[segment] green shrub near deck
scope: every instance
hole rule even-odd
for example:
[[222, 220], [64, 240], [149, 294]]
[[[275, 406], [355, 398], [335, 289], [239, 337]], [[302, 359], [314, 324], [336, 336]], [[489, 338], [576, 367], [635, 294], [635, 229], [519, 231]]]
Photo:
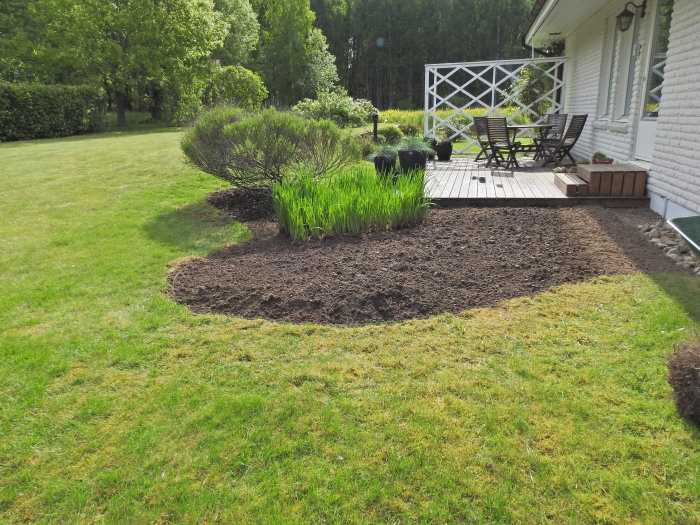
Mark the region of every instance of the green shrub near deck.
[[105, 115], [105, 95], [102, 89], [90, 86], [47, 85], [0, 82], [0, 141], [8, 141], [38, 138], [59, 137], [97, 131], [103, 127]]
[[328, 119], [332, 120], [339, 125], [344, 127], [349, 126], [355, 127], [360, 126], [371, 121], [371, 114], [377, 111], [370, 101], [363, 99], [353, 99], [343, 89], [319, 94], [317, 99], [305, 99], [296, 104], [291, 110], [309, 118], [318, 119]]
[[238, 108], [218, 107], [203, 114], [183, 138], [181, 145], [183, 151], [193, 165], [206, 172], [241, 188], [266, 187], [281, 180], [285, 174], [304, 167], [316, 175], [337, 171], [360, 160], [360, 148], [356, 141], [330, 120], [317, 121], [271, 108], [251, 114]]
[[391, 178], [378, 176], [371, 167], [359, 167], [320, 179], [305, 171], [286, 178], [271, 189], [280, 229], [296, 240], [312, 237], [318, 238], [339, 233], [352, 233], [372, 229], [386, 229], [414, 225], [421, 222], [426, 216], [429, 204], [424, 195], [424, 173], [420, 172], [399, 176], [394, 183]]

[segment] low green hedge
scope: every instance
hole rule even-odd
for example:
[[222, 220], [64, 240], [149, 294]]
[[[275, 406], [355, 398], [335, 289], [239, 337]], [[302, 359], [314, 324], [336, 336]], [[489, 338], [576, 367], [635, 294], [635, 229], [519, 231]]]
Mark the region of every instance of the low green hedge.
[[90, 86], [76, 86], [31, 84], [0, 82], [0, 141], [8, 141], [28, 139], [66, 136], [96, 131], [103, 127], [105, 116], [105, 95], [102, 89]]

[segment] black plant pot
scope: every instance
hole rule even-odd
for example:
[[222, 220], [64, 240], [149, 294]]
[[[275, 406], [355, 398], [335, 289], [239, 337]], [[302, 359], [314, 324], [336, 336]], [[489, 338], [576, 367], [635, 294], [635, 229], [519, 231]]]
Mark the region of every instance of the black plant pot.
[[[433, 150], [435, 150], [438, 144], [437, 140], [433, 139], [432, 138], [429, 142], [430, 145]], [[431, 153], [432, 154], [428, 154], [428, 160], [434, 160], [435, 158], [435, 154]]]
[[445, 141], [447, 142], [442, 142], [438, 144], [435, 148], [437, 156], [438, 161], [449, 161], [453, 152], [453, 147], [451, 142]]
[[425, 170], [427, 162], [427, 154], [423, 152], [411, 150], [399, 150], [398, 153], [402, 173], [406, 173], [417, 170]]
[[396, 156], [378, 156], [374, 158], [375, 171], [383, 176], [391, 176], [395, 173], [396, 160]]

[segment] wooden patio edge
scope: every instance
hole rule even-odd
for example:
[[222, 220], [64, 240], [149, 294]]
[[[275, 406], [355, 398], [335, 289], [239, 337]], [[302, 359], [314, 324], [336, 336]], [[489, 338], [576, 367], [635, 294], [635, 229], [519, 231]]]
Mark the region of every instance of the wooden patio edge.
[[565, 207], [586, 205], [613, 208], [649, 208], [650, 197], [623, 198], [619, 197], [567, 197], [563, 196], [559, 198], [431, 198], [431, 202], [439, 207], [466, 207], [471, 206], [484, 207], [488, 206], [531, 207]]

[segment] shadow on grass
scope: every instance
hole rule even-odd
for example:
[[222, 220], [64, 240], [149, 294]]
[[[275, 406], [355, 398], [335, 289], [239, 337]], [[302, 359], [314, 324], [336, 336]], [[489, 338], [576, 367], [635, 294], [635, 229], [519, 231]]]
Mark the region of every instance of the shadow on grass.
[[243, 224], [233, 221], [228, 215], [205, 202], [200, 202], [188, 204], [157, 216], [144, 224], [143, 229], [151, 239], [186, 252], [206, 253], [230, 243], [242, 242], [251, 238], [251, 233]]
[[[606, 220], [600, 220], [594, 216], [600, 226], [607, 234], [641, 270], [646, 272], [663, 291], [681, 306], [689, 316], [693, 323], [700, 324], [700, 278], [680, 269], [677, 273], [657, 273], [646, 271], [648, 250], [656, 250], [636, 229], [634, 224], [625, 229], [617, 228]], [[629, 237], [635, 235], [639, 236], [639, 243], [629, 243]], [[650, 211], [650, 219], [649, 224], [661, 218]]]

